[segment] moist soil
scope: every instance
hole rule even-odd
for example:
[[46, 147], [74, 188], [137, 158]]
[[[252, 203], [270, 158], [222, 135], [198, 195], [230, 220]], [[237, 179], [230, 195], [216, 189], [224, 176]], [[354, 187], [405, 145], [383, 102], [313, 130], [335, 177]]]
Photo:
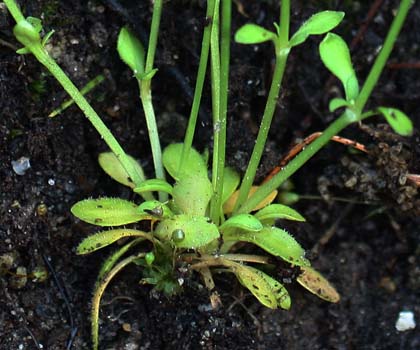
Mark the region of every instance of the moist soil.
[[[277, 223], [290, 231], [307, 250], [312, 263], [334, 284], [342, 296], [338, 304], [328, 304], [300, 288], [294, 280], [299, 272], [284, 263], [278, 267], [278, 276], [286, 285], [292, 297], [291, 311], [271, 310], [263, 307], [229, 275], [216, 276], [216, 286], [223, 305], [217, 310], [211, 310], [208, 293], [197, 276], [185, 279], [183, 295], [170, 299], [139, 283], [140, 273], [134, 266], [119, 275], [105, 293], [101, 310], [100, 349], [420, 349], [420, 333], [417, 329], [400, 332], [394, 328], [400, 311], [412, 311], [417, 322], [420, 318], [419, 218], [420, 202], [417, 187], [407, 178], [407, 174], [420, 174], [420, 109], [419, 30], [420, 7], [418, 2], [412, 8], [392, 56], [369, 102], [369, 106], [385, 105], [400, 108], [410, 115], [415, 127], [414, 136], [405, 138], [395, 135], [377, 119], [346, 129], [342, 135], [365, 145], [370, 153], [353, 152], [343, 145], [331, 143], [292, 177], [294, 191], [303, 196], [294, 206], [308, 219], [305, 224]], [[34, 58], [15, 54], [18, 44], [10, 33], [14, 23], [0, 3], [0, 180], [0, 253], [2, 266], [0, 278], [0, 349], [88, 349], [90, 345], [90, 299], [100, 263], [112, 249], [81, 257], [75, 254], [75, 246], [96, 228], [75, 220], [69, 210], [74, 203], [86, 197], [112, 196], [132, 199], [130, 191], [109, 179], [98, 166], [97, 158], [107, 147], [80, 111], [74, 105], [53, 119], [46, 116], [67, 97], [62, 89]], [[139, 159], [148, 174], [152, 174], [152, 162], [136, 84], [126, 66], [119, 60], [115, 47], [119, 27], [129, 25], [146, 43], [151, 15], [150, 1], [25, 1], [24, 14], [43, 18], [45, 31], [56, 30], [48, 46], [50, 52], [79, 87], [101, 73], [106, 81], [89, 94], [89, 99], [128, 153]], [[156, 60], [157, 73], [153, 80], [153, 99], [164, 146], [182, 138], [189, 110], [198, 62], [202, 30], [206, 24], [204, 1], [165, 1]], [[285, 156], [292, 145], [313, 132], [323, 130], [336, 116], [328, 112], [328, 100], [341, 94], [340, 86], [321, 65], [317, 52], [318, 38], [313, 38], [292, 52], [262, 165], [259, 170], [259, 182]], [[243, 46], [233, 43], [231, 57], [228, 145], [227, 163], [243, 173], [250, 155], [266, 99], [273, 67], [273, 51], [271, 45]], [[293, 1], [292, 30], [296, 29], [311, 13], [328, 8], [347, 12], [344, 21], [336, 31], [350, 43], [364, 25], [365, 32], [352, 49], [357, 74], [362, 82], [386, 34], [398, 2], [386, 1]], [[246, 22], [252, 22], [271, 28], [278, 15], [278, 1], [237, 1], [233, 5], [233, 31]], [[203, 101], [195, 146], [201, 151], [211, 146], [211, 102], [207, 88]], [[22, 157], [29, 158], [30, 167], [19, 176], [11, 165]], [[380, 5], [370, 22], [368, 12], [375, 3]], [[47, 279], [35, 278], [36, 271], [47, 273]]]

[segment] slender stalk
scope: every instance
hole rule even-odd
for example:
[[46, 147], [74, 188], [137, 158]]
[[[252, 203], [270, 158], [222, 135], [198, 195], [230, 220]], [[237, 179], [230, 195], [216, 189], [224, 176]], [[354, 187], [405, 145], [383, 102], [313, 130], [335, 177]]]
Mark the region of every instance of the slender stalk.
[[21, 21], [25, 20], [25, 18], [22, 13], [20, 9], [16, 3], [15, 0], [4, 0], [4, 2], [10, 13], [17, 23]]
[[[217, 223], [221, 215], [221, 200], [223, 191], [224, 171], [225, 166], [226, 144], [227, 111], [229, 74], [230, 54], [231, 17], [231, 0], [222, 0], [222, 19], [220, 28], [221, 32], [220, 51], [220, 103], [219, 140], [218, 147], [215, 153], [217, 152], [217, 172], [213, 178], [215, 181], [215, 193], [211, 202], [211, 216]], [[217, 133], [217, 129], [213, 132]]]
[[[152, 152], [156, 178], [161, 179], [165, 179], [165, 175], [162, 162], [162, 154], [154, 110], [152, 101], [151, 84], [151, 77], [147, 77], [139, 81], [140, 97], [141, 99], [146, 121]], [[149, 40], [145, 68], [145, 73], [146, 75], [153, 70], [154, 60], [157, 44], [162, 8], [162, 0], [155, 0], [154, 2], [152, 19]], [[159, 191], [159, 199], [163, 201], [167, 200], [167, 194]]]
[[[82, 111], [98, 132], [118, 159], [135, 185], [139, 185], [144, 179], [143, 175], [137, 171], [137, 169], [132, 163], [123, 149], [113, 135], [77, 88], [60, 67], [48, 54], [42, 44], [40, 36], [33, 27], [25, 19], [19, 8], [14, 0], [6, 0], [5, 3], [17, 23], [14, 29], [14, 33], [16, 37], [35, 57], [55, 78], [62, 86]], [[146, 194], [144, 199], [150, 199], [154, 198], [150, 194]]]
[[339, 133], [344, 128], [354, 121], [353, 116], [350, 116], [346, 113], [344, 113], [336, 120], [324, 131], [320, 137], [310, 144], [276, 175], [271, 180], [260, 186], [260, 187], [239, 209], [236, 213], [249, 213], [265, 198], [274, 190], [277, 188], [291, 176], [329, 141], [331, 137]]
[[361, 112], [378, 80], [387, 61], [391, 52], [396, 39], [404, 22], [411, 4], [411, 0], [402, 0], [397, 14], [392, 23], [381, 51], [374, 63], [360, 94], [356, 100], [356, 111], [347, 110], [323, 132], [321, 136], [308, 146], [299, 154], [281, 171], [269, 181], [261, 186], [239, 209], [237, 213], [247, 213], [252, 211], [254, 207], [298, 170], [331, 139], [331, 137], [337, 134], [343, 129], [352, 123], [360, 120], [364, 117]]
[[100, 301], [105, 290], [108, 285], [118, 272], [137, 259], [144, 257], [145, 253], [138, 253], [140, 254], [130, 256], [119, 262], [110, 272], [105, 275], [101, 281], [97, 283], [92, 302], [91, 316], [92, 332], [93, 350], [97, 350], [99, 346], [99, 334], [98, 336], [99, 328], [99, 317]]
[[378, 81], [396, 41], [412, 3], [415, 3], [410, 0], [402, 0], [398, 12], [391, 25], [383, 46], [372, 67], [359, 95], [356, 100], [356, 107], [358, 111], [362, 111], [366, 103]]
[[221, 92], [221, 71], [220, 54], [219, 41], [220, 19], [220, 0], [215, 0], [215, 6], [213, 16], [213, 20], [210, 38], [211, 78], [212, 103], [213, 125], [213, 150], [212, 173], [212, 181], [214, 194], [210, 204], [210, 217], [216, 224], [219, 219], [219, 209], [214, 205], [218, 200], [214, 199], [222, 194], [217, 193], [218, 183], [223, 182], [224, 147], [226, 128], [226, 120], [222, 120], [221, 115], [221, 102], [220, 98]]
[[242, 183], [240, 187], [238, 199], [235, 205], [235, 211], [244, 203], [248, 196], [251, 187], [254, 181], [256, 172], [262, 156], [268, 136], [269, 131], [274, 114], [283, 77], [290, 48], [288, 47], [290, 19], [290, 1], [284, 0], [281, 2], [280, 31], [278, 41], [276, 44], [276, 62], [271, 85], [267, 101], [261, 123], [256, 142], [252, 153], [251, 158], [244, 176]]
[[[203, 34], [200, 58], [199, 63], [197, 77], [192, 105], [187, 128], [184, 140], [180, 164], [179, 168], [182, 168], [187, 158], [188, 160], [189, 150], [191, 149], [195, 131], [201, 100], [202, 93], [206, 74], [210, 45], [211, 23], [205, 27]], [[214, 11], [215, 1], [213, 0], [208, 0], [207, 2], [206, 19], [212, 19]]]

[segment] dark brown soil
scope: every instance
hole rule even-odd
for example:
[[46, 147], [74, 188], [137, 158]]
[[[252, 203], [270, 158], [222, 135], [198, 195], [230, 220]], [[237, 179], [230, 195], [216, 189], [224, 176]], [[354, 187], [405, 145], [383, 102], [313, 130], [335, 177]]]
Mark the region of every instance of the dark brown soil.
[[[340, 303], [332, 305], [318, 299], [292, 282], [288, 285], [293, 303], [290, 312], [266, 310], [227, 276], [218, 277], [217, 286], [224, 306], [217, 311], [211, 311], [207, 293], [196, 278], [185, 281], [185, 294], [170, 300], [138, 284], [139, 276], [137, 269], [129, 269], [114, 281], [105, 294], [101, 315], [101, 349], [420, 349], [420, 334], [417, 329], [399, 333], [395, 328], [399, 312], [408, 309], [420, 320], [419, 214], [420, 200], [416, 187], [405, 179], [408, 173], [420, 174], [420, 109], [419, 30], [420, 7], [418, 1], [411, 11], [390, 61], [370, 101], [371, 106], [384, 105], [402, 108], [412, 119], [417, 130], [412, 138], [400, 138], [374, 120], [362, 129], [354, 125], [342, 134], [367, 145], [370, 155], [354, 154], [342, 145], [330, 144], [293, 177], [296, 192], [315, 198], [299, 201], [295, 207], [308, 219], [304, 225], [281, 223], [308, 249], [313, 264], [334, 283], [341, 295]], [[107, 147], [75, 106], [52, 120], [46, 116], [67, 97], [54, 79], [31, 57], [16, 55], [12, 46], [18, 46], [11, 33], [13, 22], [2, 3], [0, 9], [0, 258], [3, 265], [0, 277], [0, 349], [88, 349], [90, 345], [89, 305], [96, 274], [108, 250], [83, 257], [75, 255], [74, 246], [93, 229], [79, 223], [69, 212], [70, 206], [83, 198], [103, 195], [129, 198], [130, 192], [107, 178], [97, 165], [97, 155]], [[128, 153], [142, 160], [145, 169], [151, 174], [151, 159], [136, 84], [115, 51], [117, 32], [122, 25], [129, 24], [143, 40], [147, 40], [151, 1], [132, 2], [125, 0], [81, 1], [25, 1], [24, 14], [43, 17], [45, 30], [56, 29], [51, 42], [51, 53], [79, 87], [102, 72], [107, 80], [88, 97]], [[204, 24], [205, 2], [173, 0], [165, 3], [156, 65], [160, 69], [153, 81], [153, 97], [164, 144], [181, 140], [190, 105], [200, 46], [200, 37]], [[328, 113], [328, 100], [340, 91], [320, 62], [317, 53], [318, 37], [293, 51], [290, 58], [282, 93], [260, 175], [260, 179], [278, 162], [296, 140], [324, 128], [335, 117]], [[230, 164], [243, 171], [250, 153], [270, 82], [273, 54], [271, 46], [245, 47], [232, 44], [232, 55], [228, 158]], [[346, 18], [337, 31], [350, 42], [364, 21], [373, 1], [293, 1], [292, 28], [296, 28], [312, 13], [326, 8], [346, 11]], [[358, 76], [363, 80], [392, 20], [398, 1], [385, 0], [369, 25], [366, 34], [352, 50]], [[277, 17], [279, 2], [238, 0], [234, 6], [234, 30], [249, 20], [270, 28]], [[211, 143], [210, 100], [207, 92], [200, 116], [197, 148], [202, 150]], [[28, 157], [32, 166], [22, 176], [14, 173], [11, 162]], [[26, 281], [21, 275], [39, 268], [49, 271], [44, 282], [35, 281], [31, 274]], [[278, 272], [287, 277], [294, 272], [284, 266]]]

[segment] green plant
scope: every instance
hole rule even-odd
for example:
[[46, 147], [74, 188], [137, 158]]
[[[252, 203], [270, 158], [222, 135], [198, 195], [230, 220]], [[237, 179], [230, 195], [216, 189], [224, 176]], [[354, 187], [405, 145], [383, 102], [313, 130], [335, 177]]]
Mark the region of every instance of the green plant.
[[[314, 15], [289, 38], [290, 1], [281, 1], [280, 21], [273, 32], [253, 24], [244, 25], [235, 35], [235, 41], [244, 44], [256, 44], [271, 40], [274, 45], [276, 62], [271, 85], [259, 132], [249, 165], [242, 180], [237, 172], [225, 165], [226, 139], [226, 116], [228, 89], [231, 5], [231, 0], [208, 0], [206, 16], [211, 20], [204, 30], [194, 98], [184, 142], [167, 146], [161, 154], [151, 95], [151, 80], [156, 72], [153, 66], [163, 2], [155, 1], [147, 56], [141, 42], [126, 28], [121, 29], [118, 41], [118, 51], [122, 59], [132, 70], [139, 84], [140, 96], [147, 121], [156, 174], [156, 178], [147, 179], [140, 165], [124, 151], [79, 91], [46, 52], [44, 45], [50, 34], [41, 39], [40, 34], [42, 27], [40, 20], [30, 17], [25, 19], [13, 0], [4, 0], [17, 23], [14, 29], [15, 37], [25, 46], [18, 53], [32, 53], [53, 74], [83, 111], [113, 151], [99, 155], [99, 162], [104, 171], [117, 181], [131, 188], [145, 200], [141, 204], [117, 198], [86, 199], [72, 206], [72, 213], [81, 220], [100, 227], [117, 227], [148, 220], [151, 228], [146, 231], [135, 228], [113, 228], [96, 233], [84, 239], [77, 248], [77, 254], [87, 254], [107, 246], [123, 238], [132, 238], [106, 259], [98, 275], [92, 306], [92, 333], [94, 350], [98, 348], [98, 323], [100, 299], [106, 287], [115, 275], [129, 264], [136, 264], [142, 268], [141, 282], [151, 284], [168, 295], [180, 292], [181, 286], [174, 271], [181, 266], [200, 273], [210, 291], [214, 286], [211, 268], [217, 266], [230, 273], [264, 305], [270, 308], [290, 309], [291, 299], [285, 287], [271, 276], [276, 257], [300, 267], [303, 272], [297, 279], [304, 287], [325, 300], [337, 303], [339, 295], [326, 279], [311, 267], [300, 244], [286, 231], [274, 225], [277, 219], [304, 221], [303, 217], [290, 207], [273, 202], [277, 193], [276, 189], [331, 139], [349, 124], [360, 121], [378, 113], [383, 115], [397, 132], [406, 135], [412, 131], [411, 121], [400, 111], [390, 108], [381, 107], [374, 111], [363, 112], [364, 106], [382, 70], [409, 9], [410, 0], [403, 0], [383, 47], [361, 91], [352, 65], [348, 48], [340, 37], [329, 32], [339, 24], [344, 16], [342, 12], [326, 11]], [[254, 186], [255, 174], [261, 158], [274, 113], [289, 53], [292, 48], [303, 43], [309, 36], [327, 34], [320, 45], [320, 56], [326, 66], [343, 84], [345, 98], [331, 100], [330, 110], [344, 109], [343, 113], [309, 146], [300, 153], [275, 176], [260, 186]], [[214, 139], [211, 178], [209, 178], [208, 159], [191, 147], [209, 58], [211, 69], [212, 109]], [[252, 243], [272, 256], [233, 253], [235, 245], [240, 242]], [[166, 181], [163, 169], [172, 177], [173, 181]], [[155, 198], [154, 192], [159, 192], [159, 200]]]

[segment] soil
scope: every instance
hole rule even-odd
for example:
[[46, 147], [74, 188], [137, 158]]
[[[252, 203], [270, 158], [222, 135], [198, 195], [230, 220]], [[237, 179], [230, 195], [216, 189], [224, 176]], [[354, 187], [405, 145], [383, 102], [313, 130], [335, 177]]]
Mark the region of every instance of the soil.
[[[417, 187], [407, 179], [407, 174], [420, 174], [420, 103], [419, 36], [420, 5], [418, 1], [412, 8], [390, 60], [369, 102], [370, 106], [387, 105], [403, 109], [413, 120], [415, 132], [411, 138], [400, 138], [374, 119], [362, 127], [352, 125], [342, 135], [367, 145], [370, 154], [355, 153], [340, 144], [330, 144], [304, 166], [292, 179], [296, 192], [305, 196], [294, 206], [308, 219], [305, 224], [278, 223], [287, 228], [307, 250], [313, 264], [335, 285], [341, 296], [339, 304], [329, 304], [301, 289], [293, 280], [297, 272], [285, 265], [278, 268], [293, 298], [291, 311], [265, 309], [228, 276], [222, 275], [215, 281], [224, 307], [212, 312], [206, 291], [197, 277], [186, 279], [184, 295], [169, 299], [138, 283], [138, 271], [131, 267], [115, 279], [105, 294], [101, 311], [101, 349], [420, 349], [420, 333], [417, 329], [400, 332], [394, 327], [400, 311], [412, 311], [416, 320], [420, 321], [420, 253], [419, 226], [420, 200]], [[78, 222], [69, 212], [71, 205], [86, 197], [111, 196], [131, 198], [130, 191], [108, 179], [97, 164], [97, 155], [107, 147], [75, 106], [53, 119], [46, 116], [67, 97], [61, 88], [33, 57], [16, 55], [14, 46], [19, 48], [10, 31], [14, 23], [0, 3], [0, 180], [0, 256], [2, 267], [0, 278], [0, 349], [88, 349], [90, 345], [89, 302], [100, 262], [111, 250], [105, 250], [86, 256], [77, 256], [73, 248], [95, 228]], [[152, 175], [152, 163], [136, 84], [114, 50], [119, 27], [128, 24], [146, 42], [151, 15], [150, 1], [133, 2], [125, 0], [81, 1], [25, 1], [24, 14], [43, 17], [45, 30], [56, 29], [49, 45], [50, 52], [78, 86], [82, 86], [98, 74], [104, 74], [107, 80], [88, 95], [91, 102], [128, 153], [141, 160], [146, 172]], [[153, 81], [153, 98], [164, 145], [182, 139], [198, 62], [201, 32], [205, 24], [205, 1], [165, 1], [156, 64], [159, 70]], [[263, 163], [259, 171], [260, 180], [285, 155], [292, 144], [313, 132], [323, 130], [335, 116], [327, 112], [329, 99], [340, 93], [339, 85], [322, 66], [317, 55], [318, 38], [314, 38], [292, 52]], [[228, 163], [243, 172], [251, 151], [268, 90], [273, 64], [272, 47], [268, 44], [246, 47], [232, 43], [231, 85], [229, 107]], [[352, 52], [358, 76], [362, 82], [385, 36], [399, 1], [293, 1], [292, 29], [313, 13], [326, 8], [346, 11], [346, 19], [337, 30], [349, 43], [364, 23], [372, 3], [382, 3]], [[278, 14], [278, 1], [255, 1], [237, 0], [233, 7], [233, 30], [247, 22], [255, 22], [270, 29]], [[201, 111], [196, 148], [202, 150], [209, 146], [211, 139], [210, 95], [207, 90]], [[20, 176], [13, 170], [12, 163], [22, 157], [29, 158], [30, 168]], [[45, 281], [34, 278], [34, 271], [49, 273]]]

